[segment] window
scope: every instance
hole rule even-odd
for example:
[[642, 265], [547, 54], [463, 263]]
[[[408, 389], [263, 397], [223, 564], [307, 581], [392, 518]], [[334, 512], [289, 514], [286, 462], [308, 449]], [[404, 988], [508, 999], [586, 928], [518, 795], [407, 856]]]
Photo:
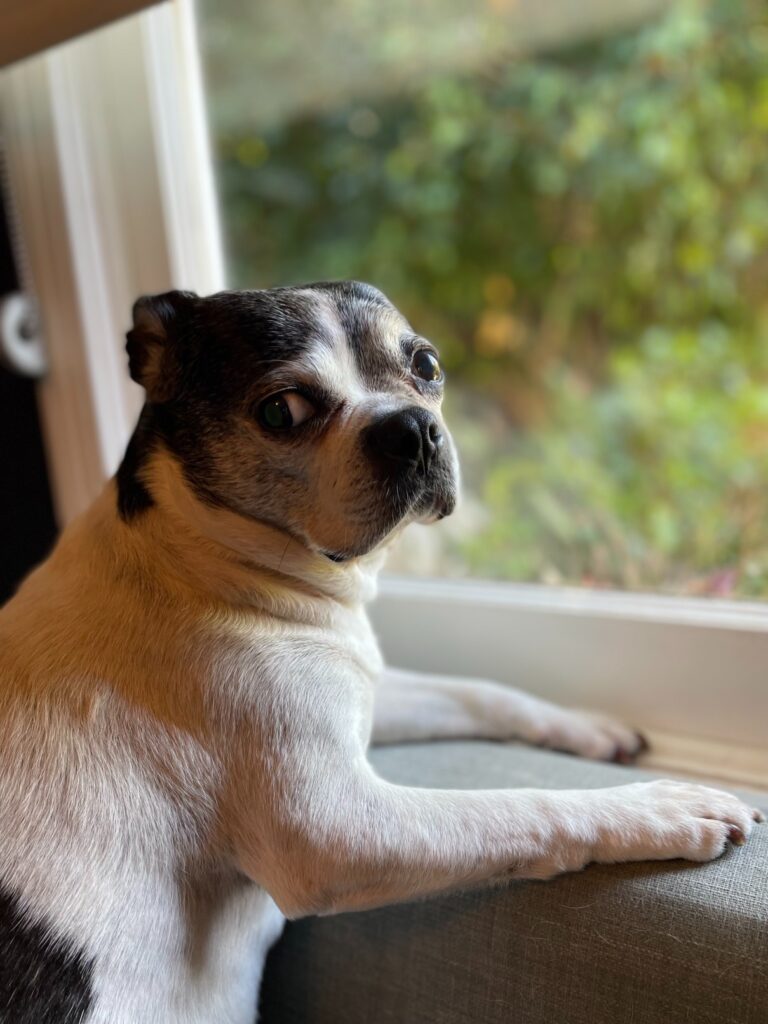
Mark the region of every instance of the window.
[[339, 0], [312, 9], [302, 0], [199, 0], [173, 0], [2, 72], [2, 144], [29, 277], [42, 309], [50, 369], [40, 394], [56, 507], [63, 523], [80, 511], [115, 469], [142, 397], [126, 376], [123, 336], [135, 295], [180, 286], [207, 293], [225, 286], [346, 275], [374, 278], [442, 348], [451, 374], [448, 416], [463, 450], [469, 495], [463, 518], [424, 530], [413, 549], [402, 548], [390, 574], [371, 613], [391, 663], [506, 680], [565, 703], [603, 708], [652, 731], [665, 767], [679, 766], [764, 785], [768, 606], [760, 601], [764, 543], [765, 301], [760, 284], [766, 228], [764, 134], [766, 30], [758, 3], [629, 1], [544, 4], [488, 0], [481, 15], [454, 0], [379, 5]]
[[242, 288], [332, 277], [360, 277], [378, 284], [441, 349], [449, 373], [448, 418], [464, 455], [465, 497], [456, 516], [435, 529], [409, 531], [391, 563], [400, 572], [722, 597], [761, 598], [768, 590], [768, 317], [764, 284], [768, 221], [768, 76], [768, 13], [754, 0], [616, 4], [595, 0], [579, 5], [493, 2], [470, 6], [451, 0], [424, 3], [333, 0], [318, 8], [304, 0], [200, 0], [198, 7], [216, 169], [231, 282]]

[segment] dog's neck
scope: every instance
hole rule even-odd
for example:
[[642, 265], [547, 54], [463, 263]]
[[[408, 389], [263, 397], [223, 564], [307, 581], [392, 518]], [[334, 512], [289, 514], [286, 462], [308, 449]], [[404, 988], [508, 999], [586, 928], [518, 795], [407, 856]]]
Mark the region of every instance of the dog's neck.
[[148, 573], [190, 590], [200, 598], [265, 612], [285, 618], [318, 621], [325, 621], [335, 606], [358, 607], [375, 597], [377, 574], [384, 558], [384, 551], [338, 564], [281, 529], [202, 502], [191, 490], [174, 458], [158, 452], [147, 465], [144, 476], [154, 502], [132, 522], [124, 523], [118, 518], [114, 483], [110, 483], [93, 511], [105, 528], [111, 522], [117, 532], [114, 556], [138, 560]]
[[312, 549], [291, 534], [266, 523], [253, 520], [228, 509], [215, 507], [197, 498], [185, 480], [177, 461], [166, 455], [157, 452], [150, 461], [146, 476], [159, 513], [155, 518], [164, 519], [170, 531], [184, 530], [188, 539], [192, 539], [197, 551], [203, 543], [204, 557], [195, 564], [185, 558], [185, 571], [201, 573], [206, 588], [217, 587], [222, 597], [234, 589], [238, 600], [263, 606], [265, 598], [271, 602], [289, 592], [291, 605], [295, 603], [296, 597], [329, 599], [346, 604], [362, 604], [372, 599], [376, 592], [376, 579], [383, 557], [381, 553], [344, 563], [336, 563]]

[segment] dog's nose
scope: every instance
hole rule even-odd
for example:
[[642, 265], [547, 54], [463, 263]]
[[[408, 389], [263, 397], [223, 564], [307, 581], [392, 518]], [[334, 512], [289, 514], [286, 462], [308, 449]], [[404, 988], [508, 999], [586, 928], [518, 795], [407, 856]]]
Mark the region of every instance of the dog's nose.
[[419, 407], [410, 407], [387, 415], [371, 425], [368, 431], [368, 443], [372, 451], [390, 461], [405, 466], [422, 466], [426, 473], [438, 450], [443, 445], [443, 438], [437, 419], [428, 411]]

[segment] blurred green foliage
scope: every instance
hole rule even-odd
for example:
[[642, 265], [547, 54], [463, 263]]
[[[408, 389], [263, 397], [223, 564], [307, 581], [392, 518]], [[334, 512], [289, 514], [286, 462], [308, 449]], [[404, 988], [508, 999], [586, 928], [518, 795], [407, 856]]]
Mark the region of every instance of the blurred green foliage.
[[377, 283], [442, 350], [451, 381], [454, 430], [468, 449], [467, 486], [488, 511], [481, 529], [446, 541], [464, 571], [481, 576], [742, 596], [763, 595], [768, 589], [768, 14], [763, 0], [685, 0], [642, 28], [570, 50], [495, 63], [480, 73], [436, 76], [414, 90], [357, 98], [345, 106], [297, 118], [263, 133], [216, 136], [220, 182], [236, 283], [249, 285], [355, 276]]

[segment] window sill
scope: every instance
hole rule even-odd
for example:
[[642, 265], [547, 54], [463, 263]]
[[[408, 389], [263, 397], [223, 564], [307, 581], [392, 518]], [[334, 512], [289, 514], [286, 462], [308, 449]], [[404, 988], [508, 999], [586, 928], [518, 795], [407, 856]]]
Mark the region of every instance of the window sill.
[[414, 580], [385, 576], [371, 615], [389, 663], [426, 671], [493, 679], [523, 688], [563, 704], [599, 709], [630, 721], [661, 739], [663, 750], [673, 751], [663, 738], [672, 736], [676, 750], [688, 749], [691, 759], [686, 771], [702, 774], [736, 772], [740, 781], [768, 782], [768, 766], [763, 757], [768, 701], [765, 673], [768, 662], [768, 605], [495, 583]]
[[764, 747], [743, 747], [732, 742], [725, 743], [688, 736], [675, 735], [652, 729], [648, 734], [651, 750], [642, 759], [641, 766], [654, 772], [690, 778], [716, 786], [745, 788], [765, 792], [768, 788], [768, 750]]

